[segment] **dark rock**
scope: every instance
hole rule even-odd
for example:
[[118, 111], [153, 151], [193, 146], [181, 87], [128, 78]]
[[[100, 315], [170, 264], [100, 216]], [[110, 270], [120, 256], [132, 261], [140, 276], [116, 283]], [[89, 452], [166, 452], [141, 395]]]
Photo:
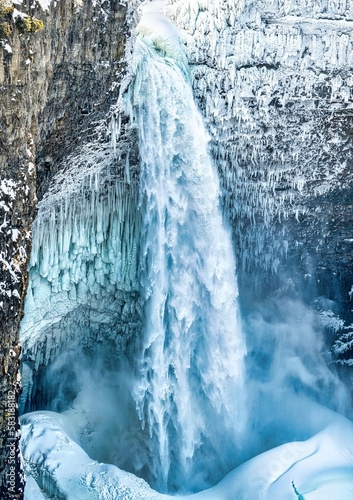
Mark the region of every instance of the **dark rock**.
[[19, 432], [17, 403], [21, 388], [19, 373], [19, 327], [22, 316], [28, 276], [27, 268], [31, 247], [31, 228], [38, 197], [42, 197], [52, 177], [58, 170], [63, 159], [81, 143], [88, 140], [94, 123], [105, 116], [119, 89], [118, 85], [112, 90], [113, 82], [117, 83], [124, 70], [122, 61], [128, 28], [125, 21], [127, 7], [114, 0], [80, 5], [72, 0], [62, 0], [45, 12], [39, 6], [34, 10], [26, 4], [22, 10], [44, 21], [44, 29], [36, 33], [21, 33], [12, 22], [13, 32], [0, 48], [0, 103], [2, 111], [0, 120], [0, 353], [0, 497], [5, 500], [23, 498], [23, 479], [19, 457]]

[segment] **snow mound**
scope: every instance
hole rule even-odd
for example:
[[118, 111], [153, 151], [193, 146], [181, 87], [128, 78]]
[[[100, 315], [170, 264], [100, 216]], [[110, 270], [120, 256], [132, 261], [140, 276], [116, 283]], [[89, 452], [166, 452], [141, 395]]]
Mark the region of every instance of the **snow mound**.
[[[353, 488], [353, 423], [344, 418], [317, 406], [313, 405], [303, 417], [311, 419], [312, 413], [319, 413], [325, 423], [323, 429], [306, 441], [285, 443], [254, 458], [232, 471], [215, 487], [193, 495], [183, 496], [184, 500], [281, 500], [351, 500]], [[101, 464], [91, 459], [75, 440], [75, 431], [73, 423], [68, 416], [49, 412], [35, 412], [22, 416], [22, 450], [27, 477], [26, 500], [40, 499], [40, 488], [47, 496], [54, 495], [72, 500], [168, 500], [174, 497], [153, 491], [146, 482], [112, 465]]]

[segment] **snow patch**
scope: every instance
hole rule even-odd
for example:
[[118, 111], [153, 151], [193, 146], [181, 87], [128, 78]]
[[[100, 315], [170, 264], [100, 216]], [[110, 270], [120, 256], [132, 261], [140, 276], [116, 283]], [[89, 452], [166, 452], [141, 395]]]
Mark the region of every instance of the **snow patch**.
[[14, 22], [17, 18], [21, 18], [22, 19], [28, 17], [28, 14], [22, 12], [15, 8], [13, 11], [12, 15]]
[[13, 229], [11, 230], [12, 234], [12, 241], [15, 242], [17, 241], [20, 234], [19, 230], [17, 229]]
[[52, 2], [52, 0], [36, 0], [37, 3], [41, 6], [42, 10], [46, 11], [50, 9], [49, 8]]
[[331, 310], [325, 310], [320, 312], [319, 317], [321, 323], [323, 327], [330, 329], [331, 331], [335, 333], [339, 331], [344, 325], [344, 321], [340, 317], [335, 315]]
[[0, 186], [0, 192], [10, 197], [11, 200], [15, 200], [16, 196], [16, 192], [15, 187], [16, 189], [16, 183], [11, 179], [6, 179], [1, 181]]
[[6, 51], [10, 54], [12, 53], [12, 49], [10, 45], [7, 43], [5, 43], [4, 47], [3, 47], [5, 51]]

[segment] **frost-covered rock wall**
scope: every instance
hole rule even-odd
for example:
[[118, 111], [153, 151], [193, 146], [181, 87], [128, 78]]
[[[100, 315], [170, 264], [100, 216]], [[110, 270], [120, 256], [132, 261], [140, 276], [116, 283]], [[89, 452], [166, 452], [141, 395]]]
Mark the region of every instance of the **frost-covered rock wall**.
[[353, 93], [353, 8], [351, 1], [270, 1], [250, 2], [177, 0], [168, 2], [170, 14], [182, 31], [193, 73], [195, 95], [204, 114], [212, 139], [211, 146], [223, 180], [224, 204], [234, 227], [235, 243], [239, 263], [240, 297], [259, 295], [278, 290], [302, 294], [310, 302], [315, 301], [318, 308], [329, 307], [351, 323], [351, 295], [353, 259], [352, 203], [353, 145]]
[[[57, 403], [62, 407], [69, 402], [63, 394], [73, 388], [74, 379], [66, 387], [64, 382], [70, 365], [70, 353], [75, 357], [79, 351], [80, 357], [75, 363], [74, 375], [78, 375], [86, 357], [92, 371], [100, 362], [99, 345], [102, 345], [102, 355], [107, 366], [120, 358], [133, 338], [138, 336], [140, 330], [141, 306], [139, 302], [137, 271], [139, 233], [141, 224], [138, 209], [138, 189], [135, 181], [129, 184], [115, 172], [114, 156], [108, 153], [103, 160], [96, 143], [94, 170], [77, 183], [78, 164], [74, 162], [70, 169], [55, 178], [54, 188], [58, 187], [60, 176], [66, 189], [56, 192], [51, 188], [39, 206], [39, 211], [33, 227], [33, 245], [30, 266], [30, 280], [21, 332], [21, 339], [24, 353], [22, 359], [23, 387], [21, 410], [27, 411], [39, 408], [53, 409]], [[88, 161], [83, 148], [78, 159]], [[48, 383], [48, 372], [56, 383]]]
[[[41, 198], [47, 190], [54, 173], [61, 170], [66, 157], [91, 139], [97, 128], [97, 122], [104, 120], [111, 103], [116, 101], [124, 65], [122, 61], [128, 27], [125, 20], [128, 7], [125, 2], [75, 2], [71, 0], [63, 0], [52, 4], [48, 2], [16, 4], [12, 13], [6, 14], [6, 21], [13, 32], [0, 42], [0, 101], [1, 105], [0, 140], [0, 331], [0, 497], [6, 499], [22, 498], [23, 491], [18, 452], [17, 401], [20, 389], [19, 368], [20, 347], [18, 334], [27, 283], [27, 266], [31, 250], [31, 229], [37, 198]], [[35, 16], [44, 21], [44, 29], [36, 33], [28, 32], [20, 28], [17, 20], [25, 15]], [[100, 136], [100, 143], [108, 140]], [[13, 4], [7, 2], [10, 12]]]

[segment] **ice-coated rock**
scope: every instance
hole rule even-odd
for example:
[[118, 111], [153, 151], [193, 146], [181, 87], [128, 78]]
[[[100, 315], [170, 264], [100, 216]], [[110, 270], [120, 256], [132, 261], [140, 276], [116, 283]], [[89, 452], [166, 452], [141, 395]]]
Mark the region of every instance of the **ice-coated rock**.
[[[212, 138], [212, 151], [220, 172], [226, 210], [230, 215], [235, 234], [237, 256], [244, 269], [254, 270], [253, 281], [261, 289], [261, 281], [268, 285], [274, 280], [275, 286], [311, 289], [311, 294], [335, 295], [335, 290], [340, 289], [340, 304], [348, 315], [349, 271], [352, 262], [347, 255], [349, 234], [347, 230], [352, 213], [348, 192], [352, 189], [351, 165], [353, 154], [351, 137], [353, 41], [353, 15], [351, 1], [319, 1], [307, 2], [266, 0], [255, 2], [168, 0], [168, 12], [182, 32], [194, 79], [194, 91]], [[255, 273], [263, 273], [260, 280]], [[245, 273], [245, 289], [248, 281]], [[347, 223], [342, 225], [342, 216]]]

